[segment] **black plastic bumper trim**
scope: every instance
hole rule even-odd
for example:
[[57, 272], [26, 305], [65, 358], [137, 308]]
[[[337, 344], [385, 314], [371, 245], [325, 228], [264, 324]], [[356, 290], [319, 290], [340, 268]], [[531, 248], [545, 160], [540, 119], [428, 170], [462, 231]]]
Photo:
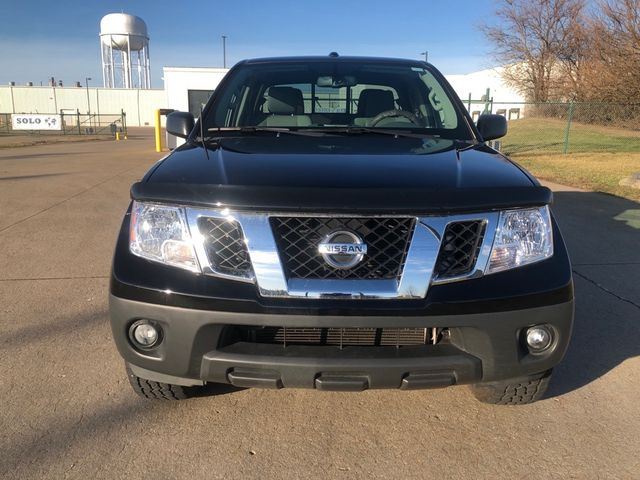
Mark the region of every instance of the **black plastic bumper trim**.
[[362, 391], [369, 388], [369, 379], [367, 375], [356, 376], [352, 376], [336, 374], [323, 374], [315, 379], [315, 388], [319, 390], [330, 391]]
[[[386, 316], [294, 315], [262, 314], [196, 310], [138, 302], [113, 296], [110, 300], [111, 326], [115, 342], [121, 355], [128, 363], [150, 371], [181, 378], [233, 384], [240, 386], [265, 386], [269, 388], [296, 386], [317, 389], [316, 378], [330, 374], [345, 377], [369, 377], [368, 388], [418, 388], [514, 378], [550, 370], [561, 360], [568, 346], [573, 322], [573, 302], [522, 310], [461, 315]], [[322, 327], [392, 327], [448, 328], [448, 341], [435, 345], [392, 347], [364, 346], [339, 348], [334, 346], [283, 345], [222, 340], [225, 327], [231, 325]], [[148, 318], [158, 322], [165, 332], [164, 340], [152, 355], [134, 349], [128, 339], [128, 327], [137, 318]], [[523, 331], [530, 326], [541, 323], [550, 324], [557, 334], [557, 342], [545, 354], [530, 355], [521, 341]]]
[[456, 384], [456, 375], [455, 371], [450, 370], [448, 371], [422, 372], [408, 374], [402, 380], [401, 386], [400, 388], [404, 390], [426, 389], [433, 388], [440, 388], [450, 386]]
[[471, 383], [482, 379], [482, 367], [479, 359], [451, 345], [445, 345], [397, 348], [393, 347], [350, 347], [342, 349], [321, 347], [315, 348], [295, 346], [284, 348], [278, 345], [254, 344], [240, 342], [203, 355], [200, 377], [206, 381], [225, 383], [229, 382], [236, 386], [276, 388], [315, 388], [321, 390], [344, 391], [361, 391], [367, 389], [432, 388], [460, 383]]
[[255, 388], [278, 389], [283, 388], [282, 382], [280, 376], [277, 372], [269, 371], [250, 371], [239, 369], [234, 369], [227, 373], [227, 380], [234, 386], [242, 388]]

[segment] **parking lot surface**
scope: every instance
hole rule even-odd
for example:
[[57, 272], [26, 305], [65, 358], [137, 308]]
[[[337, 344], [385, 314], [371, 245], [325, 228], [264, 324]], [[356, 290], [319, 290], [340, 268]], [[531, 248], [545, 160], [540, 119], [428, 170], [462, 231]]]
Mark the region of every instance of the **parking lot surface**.
[[119, 142], [90, 142], [1, 149], [0, 156], [0, 478], [481, 478], [640, 478], [640, 205], [622, 198], [556, 187], [554, 210], [570, 250], [574, 267], [577, 302], [574, 335], [568, 355], [555, 372], [547, 399], [529, 406], [511, 407], [489, 406], [477, 402], [464, 386], [425, 391], [368, 391], [361, 393], [335, 393], [300, 390], [235, 390], [216, 396], [171, 403], [139, 400], [128, 385], [120, 358], [112, 342], [107, 311], [108, 273], [117, 230], [128, 203], [128, 187], [158, 159], [150, 132]]

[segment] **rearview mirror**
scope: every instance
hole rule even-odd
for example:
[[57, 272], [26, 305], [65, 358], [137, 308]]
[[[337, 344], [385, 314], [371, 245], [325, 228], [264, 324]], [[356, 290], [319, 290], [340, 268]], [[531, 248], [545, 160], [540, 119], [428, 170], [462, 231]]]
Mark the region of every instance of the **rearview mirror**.
[[177, 111], [167, 115], [166, 124], [166, 128], [167, 132], [181, 138], [187, 138], [193, 128], [195, 123], [194, 116], [188, 112], [181, 112]]
[[321, 87], [335, 88], [348, 87], [352, 87], [357, 85], [357, 81], [355, 77], [351, 76], [319, 76], [316, 81], [316, 86]]
[[504, 116], [495, 114], [481, 114], [477, 122], [477, 127], [484, 141], [500, 138], [506, 135], [508, 130], [506, 118]]

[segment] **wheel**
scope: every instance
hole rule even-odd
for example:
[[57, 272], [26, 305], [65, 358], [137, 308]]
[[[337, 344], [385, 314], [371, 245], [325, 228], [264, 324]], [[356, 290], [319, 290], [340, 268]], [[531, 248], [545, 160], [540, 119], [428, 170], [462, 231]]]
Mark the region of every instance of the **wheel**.
[[541, 399], [544, 395], [548, 386], [552, 371], [550, 370], [541, 374], [523, 378], [513, 379], [497, 382], [490, 382], [471, 386], [472, 393], [479, 401], [490, 404], [503, 405], [520, 405], [529, 404]]
[[197, 386], [189, 387], [152, 381], [141, 378], [135, 375], [127, 365], [126, 367], [127, 375], [131, 386], [138, 395], [144, 398], [158, 400], [182, 400], [196, 396], [202, 392], [203, 388]]

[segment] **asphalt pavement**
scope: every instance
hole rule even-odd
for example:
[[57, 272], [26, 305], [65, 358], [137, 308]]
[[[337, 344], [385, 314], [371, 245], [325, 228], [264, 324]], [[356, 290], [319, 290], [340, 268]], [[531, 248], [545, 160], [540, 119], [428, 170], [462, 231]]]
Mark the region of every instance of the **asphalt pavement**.
[[47, 145], [0, 149], [0, 478], [163, 478], [543, 478], [640, 478], [640, 204], [612, 196], [554, 186], [556, 215], [572, 256], [577, 299], [574, 335], [567, 357], [555, 372], [547, 398], [530, 406], [509, 407], [482, 405], [462, 386], [430, 391], [373, 391], [345, 393], [298, 390], [242, 390], [181, 402], [154, 402], [137, 398], [127, 383], [121, 360], [112, 341], [108, 320], [107, 297], [110, 262], [117, 231], [128, 202], [128, 189], [161, 155], [154, 152], [151, 131], [125, 140]]

